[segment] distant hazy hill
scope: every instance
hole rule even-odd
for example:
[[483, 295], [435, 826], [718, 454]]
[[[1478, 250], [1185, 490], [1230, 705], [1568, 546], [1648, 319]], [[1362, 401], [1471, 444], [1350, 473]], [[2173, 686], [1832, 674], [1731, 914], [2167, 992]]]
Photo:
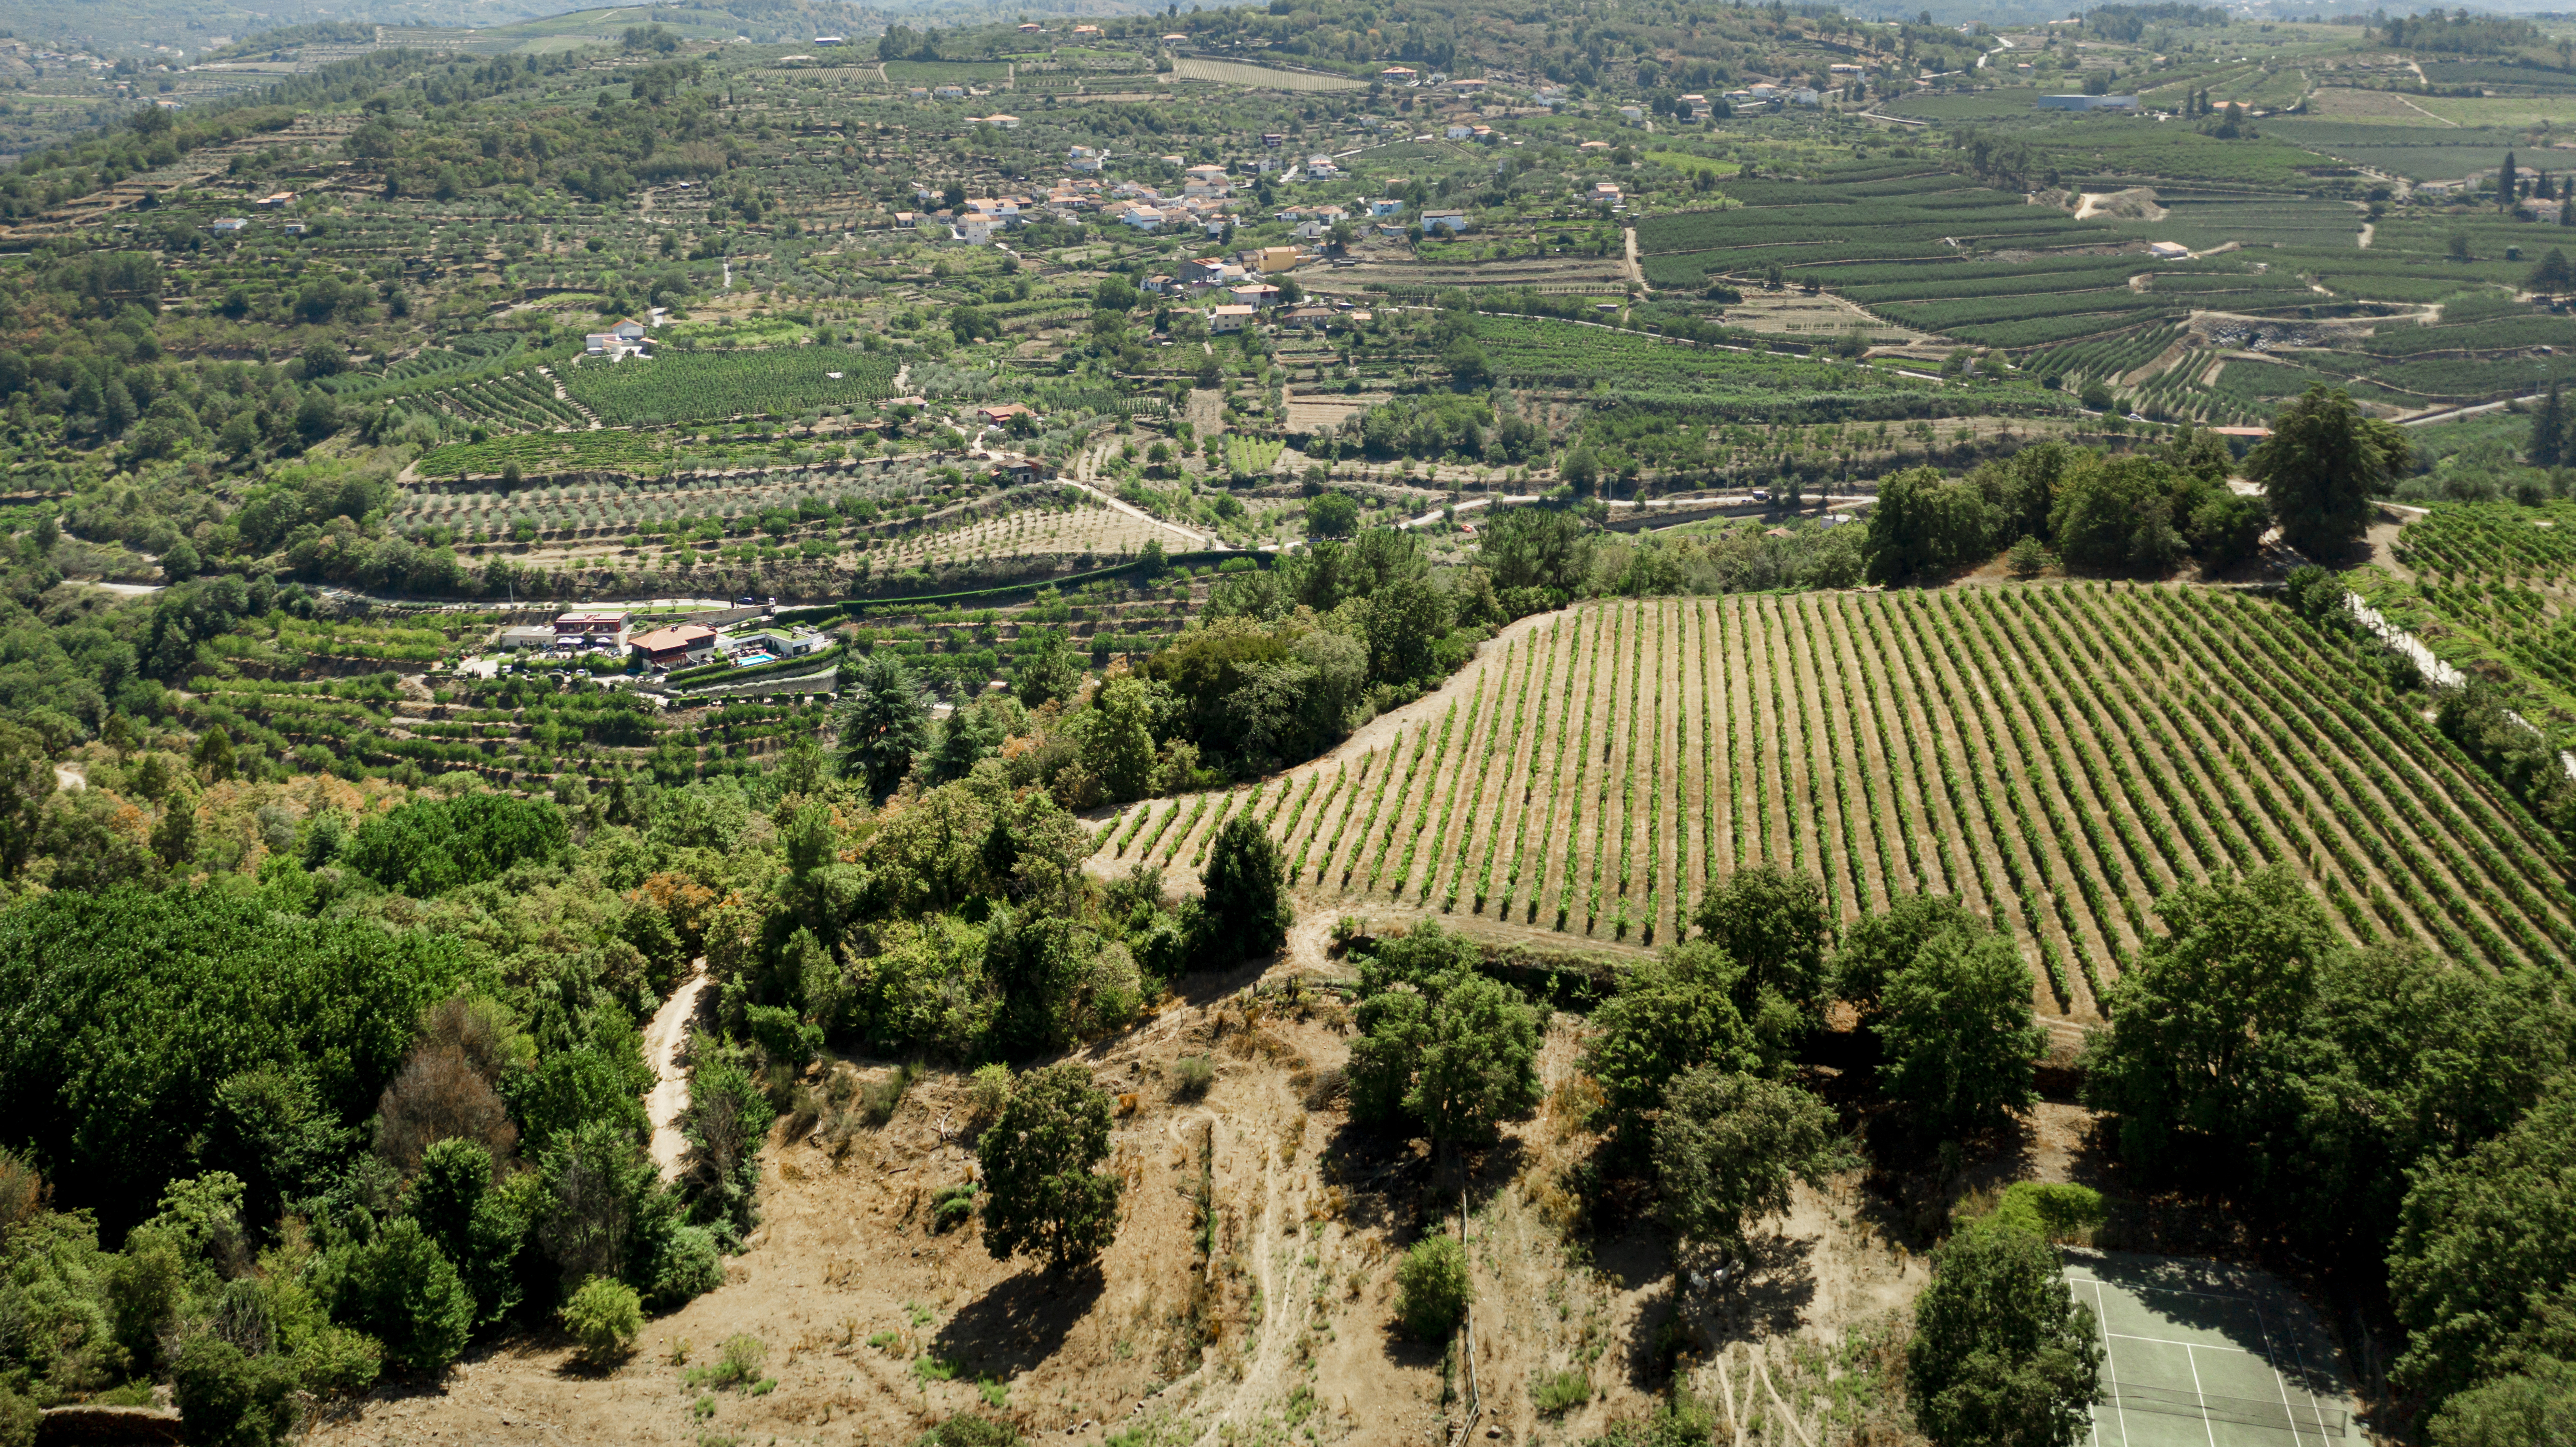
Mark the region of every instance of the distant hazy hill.
[[181, 51], [189, 61], [251, 40], [342, 45], [372, 41], [363, 28], [377, 25], [409, 31], [529, 27], [528, 37], [612, 35], [632, 24], [662, 23], [691, 37], [738, 33], [756, 41], [783, 41], [818, 33], [876, 34], [889, 16], [945, 24], [979, 23], [1019, 15], [1103, 15], [1136, 13], [1162, 8], [1148, 0], [885, 0], [864, 6], [833, 0], [732, 0], [728, 3], [582, 9], [546, 0], [260, 0], [256, 11], [225, 0], [0, 0], [0, 28], [39, 45], [91, 45], [110, 53]]

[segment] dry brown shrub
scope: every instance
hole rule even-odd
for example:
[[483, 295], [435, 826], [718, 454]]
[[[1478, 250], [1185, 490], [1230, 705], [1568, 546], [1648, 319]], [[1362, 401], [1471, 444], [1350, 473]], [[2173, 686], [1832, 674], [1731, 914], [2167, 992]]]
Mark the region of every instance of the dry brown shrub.
[[519, 1135], [501, 1099], [464, 1050], [453, 1042], [431, 1039], [416, 1047], [394, 1080], [379, 1097], [375, 1150], [407, 1176], [417, 1171], [426, 1148], [442, 1139], [461, 1138], [481, 1143], [490, 1153], [497, 1173], [513, 1154]]
[[651, 876], [627, 896], [630, 903], [658, 908], [665, 914], [691, 956], [704, 952], [708, 917], [719, 901], [718, 893], [684, 874], [664, 871]]
[[5, 1243], [16, 1227], [34, 1218], [46, 1208], [49, 1198], [49, 1188], [35, 1168], [5, 1149], [0, 1147], [0, 1243]]

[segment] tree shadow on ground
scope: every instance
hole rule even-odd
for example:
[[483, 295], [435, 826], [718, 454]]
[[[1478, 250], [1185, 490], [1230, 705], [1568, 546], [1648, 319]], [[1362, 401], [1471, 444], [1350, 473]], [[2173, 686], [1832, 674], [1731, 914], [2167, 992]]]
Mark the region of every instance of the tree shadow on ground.
[[930, 1354], [973, 1375], [1005, 1378], [1031, 1369], [1056, 1354], [1072, 1328], [1091, 1311], [1105, 1290], [1105, 1277], [1097, 1265], [1055, 1272], [1033, 1266], [999, 1283], [955, 1313], [933, 1338]]
[[1343, 1122], [1326, 1139], [1321, 1158], [1327, 1163], [1327, 1181], [1343, 1195], [1342, 1220], [1352, 1231], [1387, 1231], [1391, 1244], [1403, 1249], [1426, 1222], [1439, 1219], [1432, 1205], [1438, 1174], [1433, 1160], [1423, 1143], [1395, 1130], [1358, 1122]]
[[1756, 1343], [1771, 1337], [1794, 1335], [1817, 1290], [1812, 1256], [1817, 1243], [1809, 1238], [1756, 1235], [1726, 1258], [1713, 1251], [1693, 1251], [1682, 1256], [1675, 1277], [1680, 1293], [1676, 1309], [1696, 1340], [1684, 1344], [1699, 1350], [1720, 1349], [1737, 1342]]

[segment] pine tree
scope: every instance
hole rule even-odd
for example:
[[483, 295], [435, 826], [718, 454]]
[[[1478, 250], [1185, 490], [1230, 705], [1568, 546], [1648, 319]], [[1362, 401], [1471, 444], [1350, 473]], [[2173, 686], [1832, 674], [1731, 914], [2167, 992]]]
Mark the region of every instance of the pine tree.
[[2538, 467], [2554, 467], [2560, 465], [2564, 454], [2564, 438], [2566, 423], [2559, 384], [2554, 378], [2543, 404], [2534, 417], [2527, 451], [2531, 465]]

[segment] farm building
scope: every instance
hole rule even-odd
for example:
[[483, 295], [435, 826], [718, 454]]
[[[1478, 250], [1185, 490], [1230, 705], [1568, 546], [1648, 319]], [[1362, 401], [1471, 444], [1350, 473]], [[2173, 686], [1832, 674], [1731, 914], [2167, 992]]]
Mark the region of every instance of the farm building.
[[630, 650], [639, 660], [652, 667], [665, 668], [708, 661], [714, 652], [718, 635], [714, 629], [695, 624], [685, 624], [656, 630], [634, 637], [629, 644]]
[[623, 647], [628, 640], [628, 626], [624, 613], [609, 611], [585, 611], [559, 614], [550, 630], [556, 638], [565, 641]]

